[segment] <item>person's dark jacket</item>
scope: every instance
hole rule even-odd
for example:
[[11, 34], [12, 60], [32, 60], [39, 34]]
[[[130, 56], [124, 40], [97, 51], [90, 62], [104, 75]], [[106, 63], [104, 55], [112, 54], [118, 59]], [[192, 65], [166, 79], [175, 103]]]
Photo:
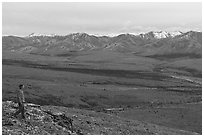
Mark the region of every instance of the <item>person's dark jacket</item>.
[[22, 103], [20, 104], [25, 103], [24, 93], [23, 90], [21, 90], [21, 89], [17, 91], [17, 99], [18, 103]]

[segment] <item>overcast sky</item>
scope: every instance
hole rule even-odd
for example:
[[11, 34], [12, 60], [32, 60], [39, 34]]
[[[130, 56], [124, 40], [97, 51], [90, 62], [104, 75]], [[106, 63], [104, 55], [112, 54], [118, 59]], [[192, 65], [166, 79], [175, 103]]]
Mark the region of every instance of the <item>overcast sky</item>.
[[34, 33], [51, 34], [55, 33], [62, 35], [78, 32], [83, 32], [91, 34], [107, 35], [108, 34], [131, 33], [136, 33], [161, 30], [168, 31], [176, 31], [178, 30], [186, 32], [186, 31], [191, 30], [202, 31], [202, 3], [3, 3], [3, 19], [3, 35], [17, 35], [24, 36], [34, 32]]

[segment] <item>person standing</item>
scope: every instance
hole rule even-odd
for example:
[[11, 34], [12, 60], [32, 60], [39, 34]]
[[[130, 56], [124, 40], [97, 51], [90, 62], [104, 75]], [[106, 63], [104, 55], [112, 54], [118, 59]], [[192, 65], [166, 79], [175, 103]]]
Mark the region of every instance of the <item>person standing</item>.
[[24, 119], [25, 119], [25, 115], [24, 114], [25, 110], [24, 106], [25, 102], [24, 91], [23, 92], [24, 87], [25, 86], [21, 84], [20, 83], [19, 88], [17, 91], [17, 95], [18, 109], [15, 113], [14, 116], [16, 117], [20, 112], [22, 117]]

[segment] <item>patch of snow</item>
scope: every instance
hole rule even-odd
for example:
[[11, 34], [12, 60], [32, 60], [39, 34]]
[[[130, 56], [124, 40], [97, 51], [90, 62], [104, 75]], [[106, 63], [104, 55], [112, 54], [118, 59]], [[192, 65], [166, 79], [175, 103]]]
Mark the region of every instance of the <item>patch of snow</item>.
[[80, 36], [81, 38], [83, 35], [85, 39], [88, 35], [89, 34], [83, 33], [73, 33], [71, 34], [70, 34], [73, 40], [78, 40]]
[[169, 32], [169, 33], [172, 37], [176, 37], [175, 36], [183, 34], [181, 31], [172, 31], [174, 32]]
[[165, 38], [169, 37], [169, 33], [165, 31], [161, 31], [159, 32], [153, 32], [155, 38], [162, 39], [160, 38]]
[[34, 37], [41, 36], [46, 37], [44, 36], [51, 37], [59, 36], [56, 34], [44, 34], [36, 33], [32, 33], [27, 36], [29, 37]]
[[142, 38], [146, 38], [144, 37], [148, 38], [148, 35], [151, 33], [152, 33], [154, 38], [160, 39], [164, 38], [173, 37], [183, 34], [181, 31], [174, 31], [170, 32], [164, 31], [151, 31], [153, 32], [144, 33], [139, 34], [139, 36]]

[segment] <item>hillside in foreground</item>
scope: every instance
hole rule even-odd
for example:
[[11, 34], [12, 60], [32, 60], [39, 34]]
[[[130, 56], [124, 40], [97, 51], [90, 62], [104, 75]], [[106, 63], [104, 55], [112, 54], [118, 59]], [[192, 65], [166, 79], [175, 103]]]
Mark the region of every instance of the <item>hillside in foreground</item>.
[[197, 133], [169, 128], [135, 120], [130, 120], [113, 115], [110, 113], [105, 113], [79, 109], [70, 108], [55, 106], [42, 106], [34, 104], [27, 104], [26, 109], [26, 120], [21, 120], [20, 116], [16, 118], [11, 115], [16, 111], [17, 104], [11, 101], [6, 101], [2, 103], [2, 134], [5, 135], [13, 134], [18, 135], [24, 134], [34, 135], [36, 134], [41, 135], [58, 134], [75, 135], [80, 134], [78, 135], [85, 134], [110, 134], [108, 135], [115, 134], [125, 134], [129, 135], [133, 134], [138, 135], [136, 134], [144, 135], [149, 134], [147, 135], [154, 134], [152, 135], [161, 134], [197, 134]]

